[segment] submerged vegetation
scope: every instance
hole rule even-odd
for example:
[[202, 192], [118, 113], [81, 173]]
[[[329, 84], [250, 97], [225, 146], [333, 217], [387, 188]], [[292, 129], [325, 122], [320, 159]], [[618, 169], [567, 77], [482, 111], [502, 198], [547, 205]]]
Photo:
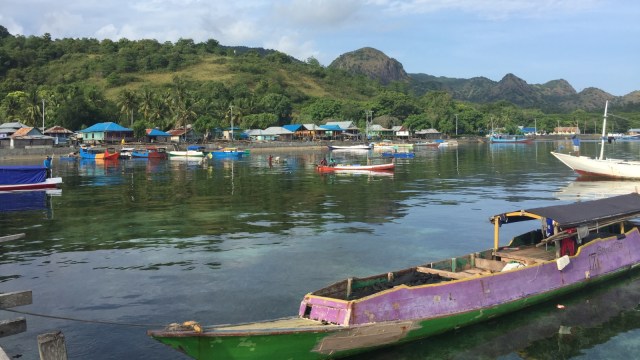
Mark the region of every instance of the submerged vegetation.
[[[164, 130], [190, 124], [203, 133], [215, 128], [228, 127], [232, 123], [243, 128], [263, 128], [294, 123], [321, 123], [326, 120], [350, 120], [364, 129], [367, 111], [373, 112], [373, 122], [388, 127], [401, 124], [412, 130], [433, 128], [450, 135], [469, 135], [484, 134], [496, 127], [516, 134], [518, 126], [535, 127], [540, 131], [552, 132], [556, 126], [579, 126], [583, 133], [599, 133], [601, 112], [591, 113], [578, 109], [570, 113], [546, 113], [537, 108], [522, 108], [508, 102], [472, 103], [455, 100], [450, 93], [440, 90], [420, 90], [409, 80], [392, 82], [383, 86], [379, 81], [332, 67], [324, 67], [314, 57], [301, 61], [281, 52], [270, 50], [222, 46], [215, 40], [198, 43], [188, 39], [162, 43], [149, 39], [140, 40], [52, 39], [49, 33], [39, 36], [14, 36], [0, 25], [0, 122], [18, 121], [31, 126], [41, 126], [43, 117], [47, 126], [60, 125], [73, 130], [81, 129], [98, 122], [111, 121], [139, 129], [154, 127]], [[614, 122], [612, 131], [625, 132], [632, 127], [640, 127], [640, 113], [619, 113]]]

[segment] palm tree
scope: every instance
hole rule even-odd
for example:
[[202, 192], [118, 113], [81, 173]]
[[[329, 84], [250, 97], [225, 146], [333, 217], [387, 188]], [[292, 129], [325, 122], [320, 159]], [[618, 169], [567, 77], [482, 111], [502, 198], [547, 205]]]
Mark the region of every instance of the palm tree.
[[118, 105], [120, 108], [121, 113], [125, 114], [125, 116], [131, 115], [131, 125], [133, 125], [133, 112], [136, 107], [137, 103], [137, 95], [132, 91], [125, 89], [120, 94], [118, 97]]
[[156, 104], [155, 99], [155, 94], [148, 88], [144, 88], [140, 96], [139, 111], [143, 114], [143, 118], [148, 121], [149, 121], [152, 114], [154, 110], [154, 105]]

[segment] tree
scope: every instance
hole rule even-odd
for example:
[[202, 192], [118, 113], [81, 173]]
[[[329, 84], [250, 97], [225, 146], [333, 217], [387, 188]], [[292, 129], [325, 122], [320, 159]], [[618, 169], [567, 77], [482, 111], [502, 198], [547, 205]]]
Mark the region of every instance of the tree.
[[133, 125], [134, 111], [137, 106], [138, 99], [136, 94], [132, 91], [125, 89], [119, 94], [118, 99], [118, 104], [121, 113], [125, 115], [126, 119], [130, 114], [131, 122], [131, 126]]

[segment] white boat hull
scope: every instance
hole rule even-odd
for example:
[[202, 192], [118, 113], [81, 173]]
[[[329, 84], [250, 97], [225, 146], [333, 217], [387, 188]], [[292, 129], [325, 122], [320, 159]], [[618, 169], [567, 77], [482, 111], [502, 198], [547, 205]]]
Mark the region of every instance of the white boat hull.
[[584, 156], [577, 156], [561, 153], [551, 152], [552, 155], [577, 173], [584, 176], [600, 177], [626, 179], [640, 179], [640, 161], [631, 161], [619, 159], [603, 159], [603, 160], [591, 158]]

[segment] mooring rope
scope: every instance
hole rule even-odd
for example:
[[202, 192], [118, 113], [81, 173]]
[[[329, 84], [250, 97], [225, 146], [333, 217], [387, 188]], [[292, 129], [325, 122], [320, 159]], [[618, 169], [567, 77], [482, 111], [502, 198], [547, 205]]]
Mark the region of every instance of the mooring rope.
[[51, 319], [73, 321], [78, 322], [100, 324], [122, 326], [134, 327], [159, 328], [163, 328], [168, 324], [147, 324], [131, 323], [110, 321], [98, 320], [91, 320], [62, 316], [50, 315], [31, 312], [12, 309], [1, 309], [1, 310], [15, 313], [25, 315], [47, 318]]

